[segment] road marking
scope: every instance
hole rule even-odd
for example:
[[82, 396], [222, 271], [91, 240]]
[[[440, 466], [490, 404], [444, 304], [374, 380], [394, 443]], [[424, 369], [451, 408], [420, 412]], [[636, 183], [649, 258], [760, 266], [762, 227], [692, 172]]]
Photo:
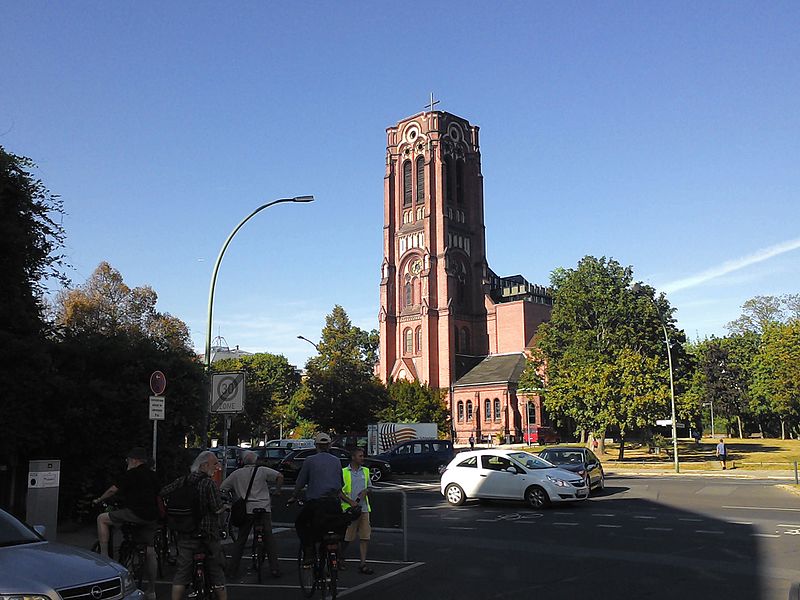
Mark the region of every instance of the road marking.
[[673, 531], [673, 528], [655, 527], [646, 527], [645, 530], [648, 531]]
[[576, 526], [579, 524], [576, 522], [553, 522], [552, 525], [557, 526]]
[[685, 522], [702, 522], [703, 520], [704, 519], [692, 518], [680, 518], [677, 520]]
[[696, 533], [709, 534], [724, 534], [724, 532], [719, 530], [704, 530], [699, 529], [695, 530]]
[[621, 525], [609, 524], [597, 524], [596, 527], [603, 528], [621, 528]]
[[728, 523], [738, 525], [753, 525], [753, 523], [752, 522], [740, 521], [727, 521]]
[[609, 513], [592, 513], [591, 516], [604, 517], [613, 517], [617, 515], [610, 513]]
[[783, 524], [779, 523], [776, 525], [783, 527], [800, 528], [800, 524]]
[[476, 522], [483, 522], [494, 523], [499, 521], [496, 519], [476, 519]]
[[754, 537], [774, 538], [778, 538], [781, 536], [777, 534], [753, 533], [751, 534], [751, 536]]
[[791, 508], [769, 507], [763, 507], [741, 506], [723, 506], [720, 508], [727, 509], [734, 509], [757, 510], [764, 510], [783, 511], [800, 512], [800, 508]]
[[338, 596], [345, 596], [390, 578], [411, 570], [425, 564], [420, 562], [417, 562], [400, 569], [391, 573], [388, 573], [361, 584], [348, 589], [342, 593], [338, 594]]
[[447, 528], [453, 530], [475, 530], [478, 528], [472, 527], [463, 527], [455, 526], [451, 526]]
[[657, 518], [653, 516], [634, 516], [633, 518], [635, 519], [639, 519], [654, 520]]

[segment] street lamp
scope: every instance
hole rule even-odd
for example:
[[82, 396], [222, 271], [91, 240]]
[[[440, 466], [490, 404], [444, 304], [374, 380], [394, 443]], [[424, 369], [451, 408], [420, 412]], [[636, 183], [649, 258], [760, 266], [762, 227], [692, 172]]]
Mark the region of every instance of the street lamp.
[[651, 295], [643, 289], [643, 287], [638, 283], [633, 286], [632, 290], [634, 294], [647, 297], [654, 307], [661, 323], [666, 344], [669, 369], [670, 381], [672, 427], [673, 448], [675, 472], [679, 474], [680, 470], [678, 452], [676, 418], [676, 410], [674, 390], [674, 386], [673, 369], [671, 351], [671, 343], [663, 316], [660, 309]]
[[713, 401], [711, 401], [707, 403], [703, 403], [703, 406], [710, 406], [711, 418], [711, 437], [713, 438], [715, 437], [714, 416], [713, 405]]
[[211, 362], [211, 344], [213, 305], [214, 298], [215, 286], [219, 268], [226, 250], [233, 238], [246, 222], [260, 212], [276, 204], [291, 202], [298, 203], [306, 203], [315, 201], [313, 195], [306, 195], [289, 198], [284, 198], [272, 201], [257, 208], [253, 211], [238, 224], [229, 235], [223, 245], [216, 260], [212, 274], [209, 293], [207, 320], [207, 331], [205, 349], [205, 369], [207, 373], [210, 372]]
[[318, 353], [320, 352], [320, 349], [318, 345], [309, 339], [301, 335], [297, 335], [297, 339], [303, 340], [314, 346]]

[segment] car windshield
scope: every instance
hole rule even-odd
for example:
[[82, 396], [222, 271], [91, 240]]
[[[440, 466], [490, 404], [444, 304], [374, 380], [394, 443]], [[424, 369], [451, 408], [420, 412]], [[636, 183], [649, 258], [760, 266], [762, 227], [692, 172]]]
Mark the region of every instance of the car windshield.
[[17, 545], [41, 541], [41, 538], [32, 530], [12, 516], [0, 509], [0, 547]]
[[573, 464], [582, 464], [584, 461], [582, 452], [578, 450], [549, 450], [542, 453], [542, 457], [551, 463], [558, 465]]
[[522, 466], [528, 469], [533, 469], [550, 468], [554, 466], [553, 464], [542, 458], [529, 453], [520, 451], [518, 452], [510, 453], [508, 456]]

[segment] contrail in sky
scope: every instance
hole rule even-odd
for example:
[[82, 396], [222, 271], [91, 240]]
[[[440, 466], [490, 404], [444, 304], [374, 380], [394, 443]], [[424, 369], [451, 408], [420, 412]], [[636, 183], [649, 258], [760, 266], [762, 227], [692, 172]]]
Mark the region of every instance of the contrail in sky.
[[749, 255], [736, 259], [728, 261], [689, 277], [673, 281], [660, 286], [661, 290], [668, 293], [695, 287], [716, 278], [800, 248], [800, 237], [759, 250]]

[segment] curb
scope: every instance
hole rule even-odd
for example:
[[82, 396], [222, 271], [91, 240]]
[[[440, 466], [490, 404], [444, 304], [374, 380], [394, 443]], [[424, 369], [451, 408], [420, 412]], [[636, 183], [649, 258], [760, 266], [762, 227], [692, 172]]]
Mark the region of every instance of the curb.
[[747, 474], [744, 472], [737, 473], [727, 472], [699, 472], [685, 471], [680, 473], [661, 471], [607, 471], [606, 475], [610, 477], [641, 476], [656, 476], [679, 477], [687, 476], [692, 477], [702, 477], [719, 478], [760, 480], [767, 479], [771, 480], [790, 481], [794, 479], [793, 475], [783, 475]]

